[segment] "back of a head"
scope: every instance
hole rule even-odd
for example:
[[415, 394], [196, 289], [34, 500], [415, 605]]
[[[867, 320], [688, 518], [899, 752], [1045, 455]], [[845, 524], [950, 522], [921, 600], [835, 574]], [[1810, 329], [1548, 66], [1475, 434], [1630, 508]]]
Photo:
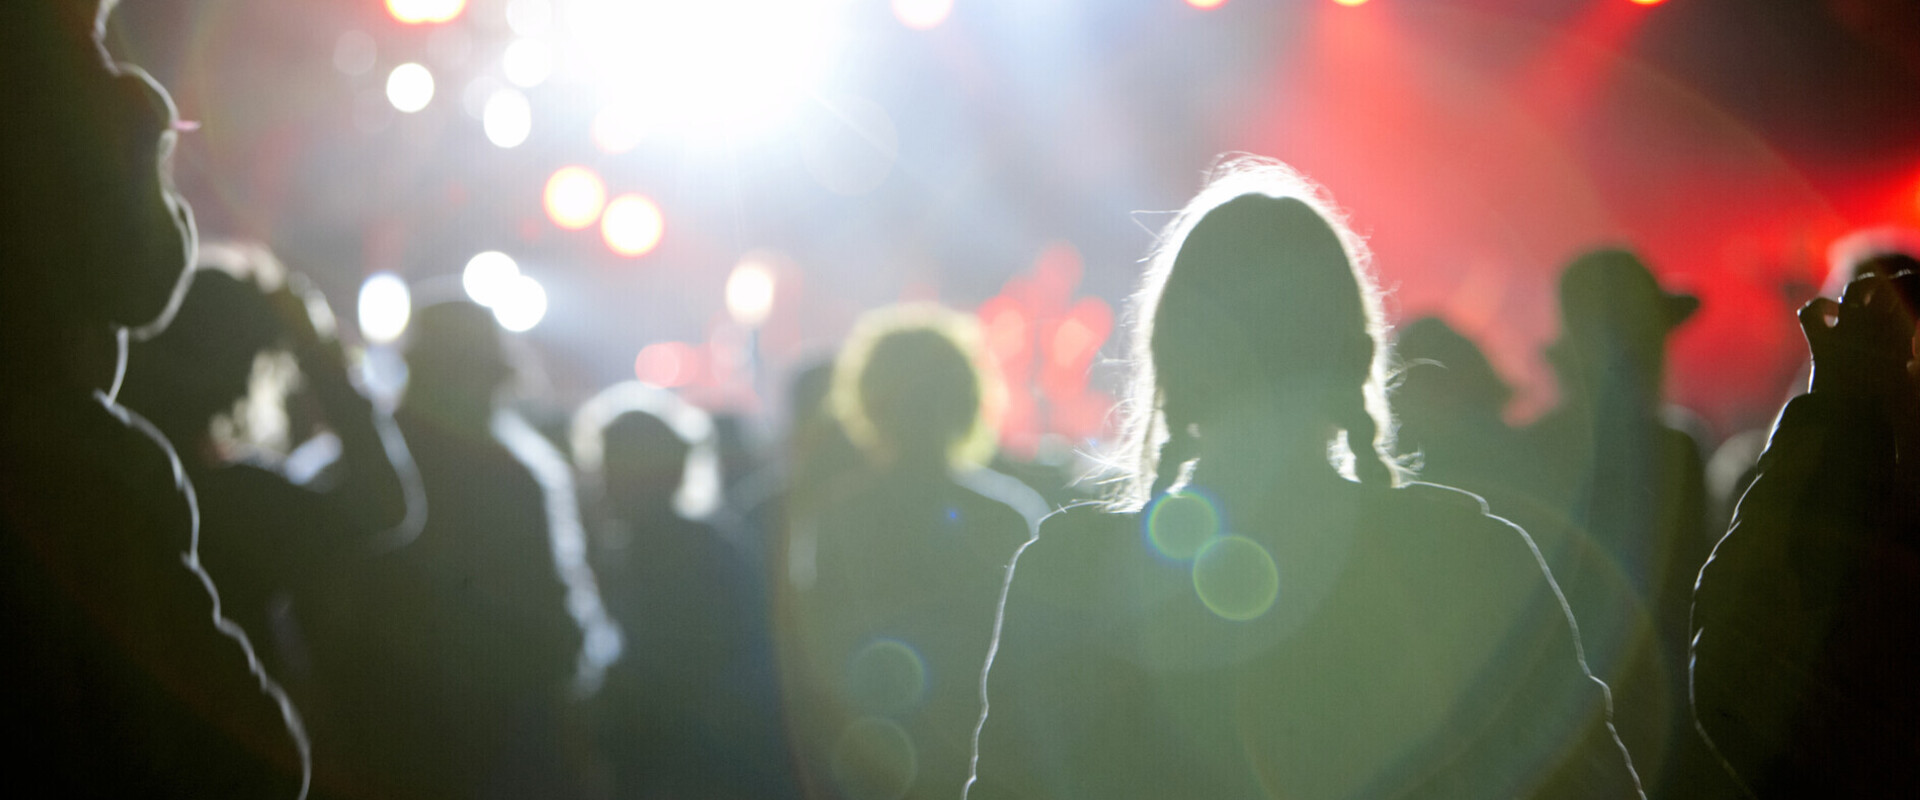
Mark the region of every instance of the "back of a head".
[[169, 435], [181, 435], [180, 424], [202, 429], [213, 416], [229, 410], [246, 393], [257, 355], [283, 343], [283, 328], [273, 308], [257, 284], [216, 268], [195, 271], [190, 287], [168, 329], [146, 340], [135, 343], [130, 351], [121, 400], [168, 429]]
[[619, 503], [647, 507], [666, 506], [682, 486], [691, 445], [662, 419], [644, 411], [634, 410], [619, 414], [601, 430], [600, 471], [609, 499]]
[[165, 92], [136, 68], [112, 63], [98, 42], [101, 5], [93, 0], [34, 0], [0, 5], [0, 71], [9, 86], [6, 102], [13, 123], [0, 127], [0, 221], [10, 233], [0, 239], [0, 263], [8, 264], [8, 289], [0, 315], [9, 337], [31, 336], [42, 326], [102, 322], [134, 328], [162, 321], [178, 298], [194, 244], [189, 210], [167, 185], [165, 161], [172, 145], [175, 112]]
[[977, 333], [969, 317], [931, 305], [906, 305], [871, 312], [856, 327], [834, 369], [833, 408], [856, 443], [881, 457], [905, 457], [921, 461], [936, 454], [950, 461], [981, 461], [981, 439], [990, 447], [991, 437], [981, 412], [986, 386]]
[[1132, 471], [1117, 500], [1122, 507], [1142, 503], [1161, 464], [1159, 441], [1236, 404], [1283, 410], [1302, 424], [1331, 424], [1349, 433], [1360, 474], [1390, 481], [1391, 473], [1374, 452], [1386, 427], [1384, 326], [1377, 292], [1367, 274], [1368, 251], [1317, 185], [1281, 162], [1243, 155], [1217, 166], [1206, 188], [1178, 214], [1162, 236], [1135, 300], [1129, 418], [1116, 461]]
[[408, 393], [429, 392], [437, 394], [470, 395], [472, 399], [488, 399], [510, 377], [511, 371], [500, 327], [489, 308], [463, 300], [434, 303], [414, 312], [408, 330], [409, 338], [405, 353], [409, 372]]
[[1637, 254], [1622, 248], [1601, 248], [1578, 255], [1562, 273], [1559, 288], [1563, 332], [1552, 353], [1560, 368], [1591, 376], [1586, 382], [1631, 379], [1656, 392], [1665, 361], [1665, 347], [1669, 333], [1696, 312], [1700, 301], [1689, 295], [1667, 293]]
[[1396, 411], [1410, 421], [1416, 414], [1444, 419], [1466, 414], [1483, 417], [1497, 417], [1511, 397], [1512, 390], [1494, 369], [1478, 345], [1437, 317], [1425, 317], [1403, 326], [1396, 334], [1395, 349], [1402, 367], [1399, 385], [1394, 393]]

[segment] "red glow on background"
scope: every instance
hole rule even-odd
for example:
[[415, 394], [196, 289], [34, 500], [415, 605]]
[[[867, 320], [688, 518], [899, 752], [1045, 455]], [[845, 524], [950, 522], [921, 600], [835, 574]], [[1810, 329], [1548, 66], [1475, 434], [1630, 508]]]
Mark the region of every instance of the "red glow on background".
[[683, 386], [697, 382], [705, 370], [705, 358], [701, 349], [684, 342], [670, 341], [650, 344], [643, 348], [636, 357], [634, 371], [637, 379], [646, 383], [669, 388]]
[[578, 166], [568, 166], [555, 171], [546, 183], [543, 195], [543, 204], [549, 218], [559, 227], [569, 230], [584, 229], [597, 221], [606, 203], [606, 187], [601, 178], [589, 168]]
[[1629, 1], [1636, 5], [1649, 6], [1661, 4], [1665, 0], [1631, 0]]
[[466, 5], [465, 0], [385, 0], [385, 6], [390, 16], [399, 23], [411, 25], [449, 22], [460, 16]]
[[1074, 298], [1083, 270], [1081, 253], [1071, 243], [1061, 241], [1046, 245], [1036, 257], [1030, 271], [1007, 280], [1000, 294], [983, 303], [976, 312], [992, 362], [999, 371], [1007, 394], [1000, 422], [1001, 446], [1020, 457], [1032, 457], [1043, 435], [1058, 435], [1078, 442], [1103, 433], [1112, 398], [1088, 387], [1092, 363], [1113, 332], [1113, 312], [1105, 301], [1096, 297]]

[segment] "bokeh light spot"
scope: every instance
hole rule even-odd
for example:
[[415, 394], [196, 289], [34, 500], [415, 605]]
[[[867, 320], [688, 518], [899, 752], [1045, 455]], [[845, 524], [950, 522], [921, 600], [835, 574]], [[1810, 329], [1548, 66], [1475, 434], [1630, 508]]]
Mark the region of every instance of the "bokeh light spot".
[[899, 22], [909, 28], [917, 30], [926, 30], [936, 27], [946, 20], [952, 11], [953, 0], [892, 0], [891, 5], [893, 13]]
[[371, 275], [363, 282], [358, 296], [357, 309], [358, 322], [363, 336], [371, 344], [386, 344], [397, 340], [405, 330], [410, 319], [411, 305], [410, 290], [403, 279], [391, 273], [382, 272]]
[[694, 382], [702, 366], [699, 352], [693, 346], [683, 342], [672, 341], [649, 344], [640, 351], [635, 362], [635, 377], [642, 382], [668, 388], [681, 386]]
[[914, 709], [922, 702], [927, 682], [926, 663], [912, 646], [895, 639], [878, 639], [861, 648], [850, 661], [847, 670], [847, 695], [857, 709], [864, 713], [879, 716], [898, 716]]
[[1272, 607], [1278, 597], [1279, 575], [1275, 561], [1262, 545], [1244, 537], [1231, 535], [1216, 538], [1202, 548], [1194, 559], [1192, 578], [1196, 593], [1207, 608], [1222, 618], [1234, 621], [1246, 621], [1260, 617]]
[[469, 298], [480, 305], [492, 307], [514, 286], [515, 280], [520, 274], [518, 266], [512, 257], [497, 251], [485, 251], [473, 256], [462, 271], [462, 286]]
[[664, 222], [660, 209], [652, 200], [637, 194], [625, 194], [614, 199], [606, 205], [602, 221], [603, 241], [617, 254], [627, 257], [638, 257], [649, 253], [660, 243], [664, 230]]
[[1351, 7], [1362, 5], [1368, 0], [1334, 0], [1335, 3], [1339, 5]]
[[1218, 513], [1211, 501], [1203, 495], [1191, 490], [1162, 496], [1153, 503], [1147, 515], [1148, 538], [1155, 550], [1166, 557], [1181, 560], [1194, 558], [1206, 544], [1218, 535], [1221, 527]]
[[1647, 6], [1657, 5], [1663, 3], [1665, 0], [1630, 0], [1633, 4]]
[[431, 101], [435, 93], [435, 81], [430, 71], [421, 64], [409, 62], [396, 66], [389, 75], [386, 84], [386, 94], [389, 101], [396, 109], [404, 113], [413, 113], [424, 109]]
[[386, 0], [385, 5], [391, 17], [400, 23], [412, 25], [448, 22], [458, 17], [466, 8], [466, 0]]
[[502, 57], [502, 70], [510, 82], [523, 88], [531, 88], [543, 82], [550, 76], [553, 66], [553, 56], [550, 46], [542, 40], [522, 38], [509, 44]]
[[599, 218], [606, 203], [606, 190], [604, 182], [596, 173], [584, 167], [568, 166], [555, 171], [546, 183], [543, 200], [547, 215], [559, 227], [569, 230], [578, 230], [590, 226]]
[[1208, 10], [1216, 8], [1225, 4], [1226, 0], [1186, 0], [1187, 4], [1197, 9]]
[[750, 327], [757, 327], [766, 320], [771, 311], [775, 296], [776, 280], [772, 268], [751, 256], [738, 263], [730, 275], [725, 288], [725, 302], [730, 315], [736, 323]]
[[552, 26], [552, 7], [548, 0], [509, 0], [505, 9], [505, 14], [510, 30], [522, 36], [535, 36], [543, 34]]
[[492, 94], [485, 104], [482, 115], [483, 130], [491, 143], [502, 148], [513, 148], [523, 143], [530, 135], [532, 120], [531, 106], [524, 94], [512, 89], [500, 89]]
[[888, 720], [865, 716], [850, 723], [836, 740], [831, 753], [831, 771], [844, 796], [853, 800], [899, 800], [910, 790], [917, 775], [917, 754], [911, 738], [901, 726]]
[[542, 320], [548, 309], [548, 299], [544, 288], [533, 278], [523, 274], [514, 276], [504, 285], [492, 306], [496, 319], [503, 328], [516, 333], [530, 330]]

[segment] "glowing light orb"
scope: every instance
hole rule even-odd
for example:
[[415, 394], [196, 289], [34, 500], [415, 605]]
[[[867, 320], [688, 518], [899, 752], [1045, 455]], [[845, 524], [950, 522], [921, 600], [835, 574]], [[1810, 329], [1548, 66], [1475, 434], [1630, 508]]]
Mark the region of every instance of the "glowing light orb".
[[917, 753], [911, 738], [905, 730], [892, 721], [873, 717], [864, 717], [854, 721], [845, 728], [832, 747], [830, 766], [833, 777], [845, 796], [854, 800], [898, 800], [906, 795], [917, 775]]
[[1208, 10], [1216, 8], [1225, 4], [1226, 0], [1186, 0], [1187, 4], [1197, 9]]
[[430, 71], [421, 64], [408, 62], [395, 67], [389, 75], [385, 87], [388, 100], [396, 109], [404, 113], [413, 113], [424, 109], [431, 101], [435, 93], [435, 81]]
[[1352, 7], [1364, 4], [1368, 0], [1334, 0], [1335, 3], [1344, 6]]
[[384, 344], [396, 341], [405, 330], [410, 320], [411, 306], [410, 290], [403, 279], [391, 273], [382, 272], [371, 275], [363, 283], [358, 294], [357, 309], [358, 322], [363, 336], [369, 343]]
[[546, 184], [543, 196], [543, 204], [548, 217], [559, 227], [569, 230], [578, 230], [588, 227], [598, 220], [606, 203], [606, 188], [601, 178], [591, 170], [580, 166], [568, 166], [555, 171]]
[[465, 0], [385, 0], [385, 5], [390, 16], [398, 22], [409, 25], [443, 23], [455, 19], [464, 11], [466, 4]]
[[548, 300], [544, 287], [531, 277], [522, 274], [514, 276], [502, 286], [492, 305], [495, 318], [504, 329], [517, 333], [530, 330], [542, 320], [548, 309]]
[[763, 131], [789, 114], [827, 74], [841, 47], [844, 0], [578, 0], [565, 6], [565, 22], [582, 60], [599, 79], [600, 101], [638, 106], [682, 133], [735, 136]]
[[879, 639], [868, 644], [855, 653], [848, 666], [846, 686], [847, 692], [855, 707], [866, 713], [878, 716], [896, 716], [912, 710], [923, 701], [927, 678], [925, 661], [913, 647], [896, 639]]
[[1279, 593], [1279, 575], [1276, 563], [1263, 546], [1245, 537], [1231, 535], [1215, 538], [1198, 552], [1193, 563], [1192, 578], [1197, 596], [1209, 610], [1222, 618], [1234, 621], [1248, 621], [1259, 617], [1271, 609]]
[[1630, 0], [1633, 4], [1645, 6], [1649, 6], [1661, 4], [1665, 0]]
[[936, 27], [946, 20], [952, 11], [953, 0], [891, 0], [891, 6], [895, 17], [906, 27], [917, 30], [926, 30]]
[[738, 263], [730, 275], [725, 288], [725, 301], [730, 315], [736, 323], [749, 327], [756, 327], [765, 321], [770, 313], [774, 302], [776, 279], [772, 270], [765, 264], [751, 257]]
[[553, 67], [553, 53], [546, 42], [536, 39], [523, 38], [515, 41], [507, 47], [502, 57], [502, 70], [510, 82], [524, 88], [531, 88], [545, 81], [551, 74]]
[[531, 106], [524, 95], [512, 89], [501, 89], [492, 94], [483, 108], [482, 117], [483, 130], [491, 143], [502, 148], [513, 148], [523, 143], [530, 134], [532, 122]]
[[469, 298], [480, 305], [492, 307], [513, 287], [514, 281], [520, 274], [518, 266], [512, 257], [497, 251], [486, 251], [475, 255], [467, 263], [462, 272], [462, 286]]
[[1203, 548], [1219, 534], [1221, 526], [1218, 514], [1211, 501], [1203, 495], [1188, 491], [1162, 496], [1153, 503], [1146, 517], [1148, 540], [1157, 551], [1168, 558], [1183, 560], [1194, 558]]
[[657, 247], [664, 233], [664, 221], [660, 209], [653, 201], [639, 194], [624, 194], [607, 203], [601, 222], [603, 238], [609, 248], [619, 255], [632, 258], [644, 255]]

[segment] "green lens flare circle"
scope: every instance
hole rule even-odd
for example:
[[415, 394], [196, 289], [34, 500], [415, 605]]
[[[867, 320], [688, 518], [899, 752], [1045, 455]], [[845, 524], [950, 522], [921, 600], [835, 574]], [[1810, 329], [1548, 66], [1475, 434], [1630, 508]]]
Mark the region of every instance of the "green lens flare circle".
[[1231, 621], [1247, 621], [1260, 617], [1272, 608], [1278, 597], [1280, 580], [1276, 563], [1264, 546], [1245, 537], [1229, 535], [1214, 539], [1199, 550], [1193, 562], [1192, 579], [1196, 593], [1203, 604], [1216, 615]]
[[1153, 547], [1165, 557], [1177, 560], [1191, 559], [1220, 532], [1219, 514], [1205, 496], [1195, 493], [1183, 492], [1164, 496], [1154, 502], [1147, 519], [1148, 537]]
[[916, 747], [905, 730], [890, 720], [867, 717], [853, 721], [845, 728], [835, 743], [831, 756], [831, 770], [843, 796], [849, 800], [901, 800], [912, 789], [918, 770]]

